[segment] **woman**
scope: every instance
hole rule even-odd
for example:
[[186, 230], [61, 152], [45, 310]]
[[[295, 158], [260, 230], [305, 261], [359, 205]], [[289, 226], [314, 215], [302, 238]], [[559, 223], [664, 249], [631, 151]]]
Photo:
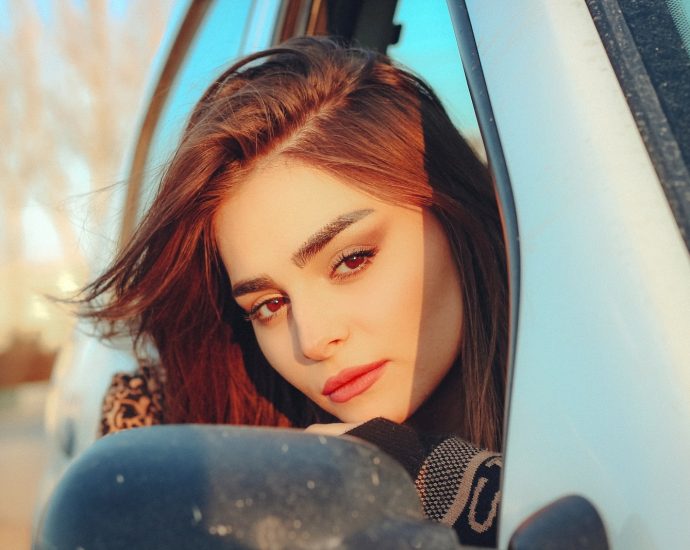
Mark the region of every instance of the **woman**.
[[[156, 198], [134, 237], [108, 271], [83, 291], [84, 314], [105, 324], [105, 336], [131, 330], [143, 360], [138, 373], [116, 377], [104, 403], [103, 434], [137, 424], [198, 422], [300, 427], [327, 433], [354, 435], [371, 441], [400, 460], [415, 480], [428, 517], [454, 525], [464, 544], [493, 544], [501, 459], [495, 452], [501, 447], [507, 323], [505, 254], [498, 211], [489, 176], [452, 124], [432, 91], [422, 82], [376, 53], [342, 47], [327, 39], [301, 38], [242, 60], [219, 77], [197, 104], [177, 151], [164, 174]], [[156, 349], [156, 361], [145, 352]]]

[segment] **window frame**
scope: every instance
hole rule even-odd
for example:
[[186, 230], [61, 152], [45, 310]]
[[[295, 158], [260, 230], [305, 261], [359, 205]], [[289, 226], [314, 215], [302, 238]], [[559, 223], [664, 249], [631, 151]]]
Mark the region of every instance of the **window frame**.
[[690, 162], [690, 58], [676, 29], [671, 15], [665, 2], [633, 3], [628, 0], [585, 0], [647, 149], [688, 250], [690, 251], [690, 172], [688, 166]]

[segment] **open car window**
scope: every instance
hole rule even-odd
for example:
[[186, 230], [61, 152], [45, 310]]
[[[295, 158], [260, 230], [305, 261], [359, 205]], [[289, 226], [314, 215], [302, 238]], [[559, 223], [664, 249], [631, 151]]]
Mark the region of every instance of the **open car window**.
[[482, 151], [481, 139], [475, 114], [463, 69], [449, 12], [445, 2], [426, 2], [422, 0], [399, 0], [393, 22], [401, 27], [398, 41], [388, 47], [387, 54], [423, 78], [439, 96], [456, 126], [471, 144]]
[[191, 44], [180, 52], [180, 65], [170, 82], [161, 87], [155, 92], [165, 96], [160, 114], [148, 130], [152, 132], [152, 137], [142, 136], [139, 147], [145, 148], [145, 159], [141, 168], [134, 168], [130, 183], [128, 208], [133, 214], [130, 219], [125, 219], [122, 234], [127, 236], [146, 210], [156, 191], [162, 168], [172, 155], [187, 119], [194, 105], [211, 81], [235, 59], [245, 54], [268, 47], [271, 43], [280, 11], [280, 2], [273, 0], [219, 0], [209, 3], [195, 3], [190, 6], [188, 19], [198, 19], [190, 24], [193, 28], [189, 31]]

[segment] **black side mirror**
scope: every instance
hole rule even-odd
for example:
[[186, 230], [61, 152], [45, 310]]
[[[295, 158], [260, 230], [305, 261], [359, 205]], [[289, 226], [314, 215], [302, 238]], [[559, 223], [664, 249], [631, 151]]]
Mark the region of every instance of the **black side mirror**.
[[559, 499], [538, 511], [527, 519], [520, 525], [511, 538], [508, 550], [608, 550], [609, 548], [605, 527], [598, 512], [588, 500], [581, 496], [571, 495]]
[[343, 438], [328, 437], [291, 430], [221, 426], [179, 425], [135, 429], [102, 438], [78, 458], [65, 473], [46, 506], [34, 539], [34, 550], [88, 549], [251, 548], [397, 548], [460, 548], [453, 529], [425, 520], [414, 486], [402, 466], [373, 446]]

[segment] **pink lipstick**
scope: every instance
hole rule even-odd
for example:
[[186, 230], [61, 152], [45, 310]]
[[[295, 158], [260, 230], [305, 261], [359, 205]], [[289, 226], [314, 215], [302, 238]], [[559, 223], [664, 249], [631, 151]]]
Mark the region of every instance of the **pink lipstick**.
[[341, 371], [336, 375], [328, 379], [323, 387], [322, 394], [335, 403], [343, 403], [364, 392], [370, 388], [380, 377], [383, 373], [386, 360], [382, 360], [371, 364], [355, 367], [347, 368]]

